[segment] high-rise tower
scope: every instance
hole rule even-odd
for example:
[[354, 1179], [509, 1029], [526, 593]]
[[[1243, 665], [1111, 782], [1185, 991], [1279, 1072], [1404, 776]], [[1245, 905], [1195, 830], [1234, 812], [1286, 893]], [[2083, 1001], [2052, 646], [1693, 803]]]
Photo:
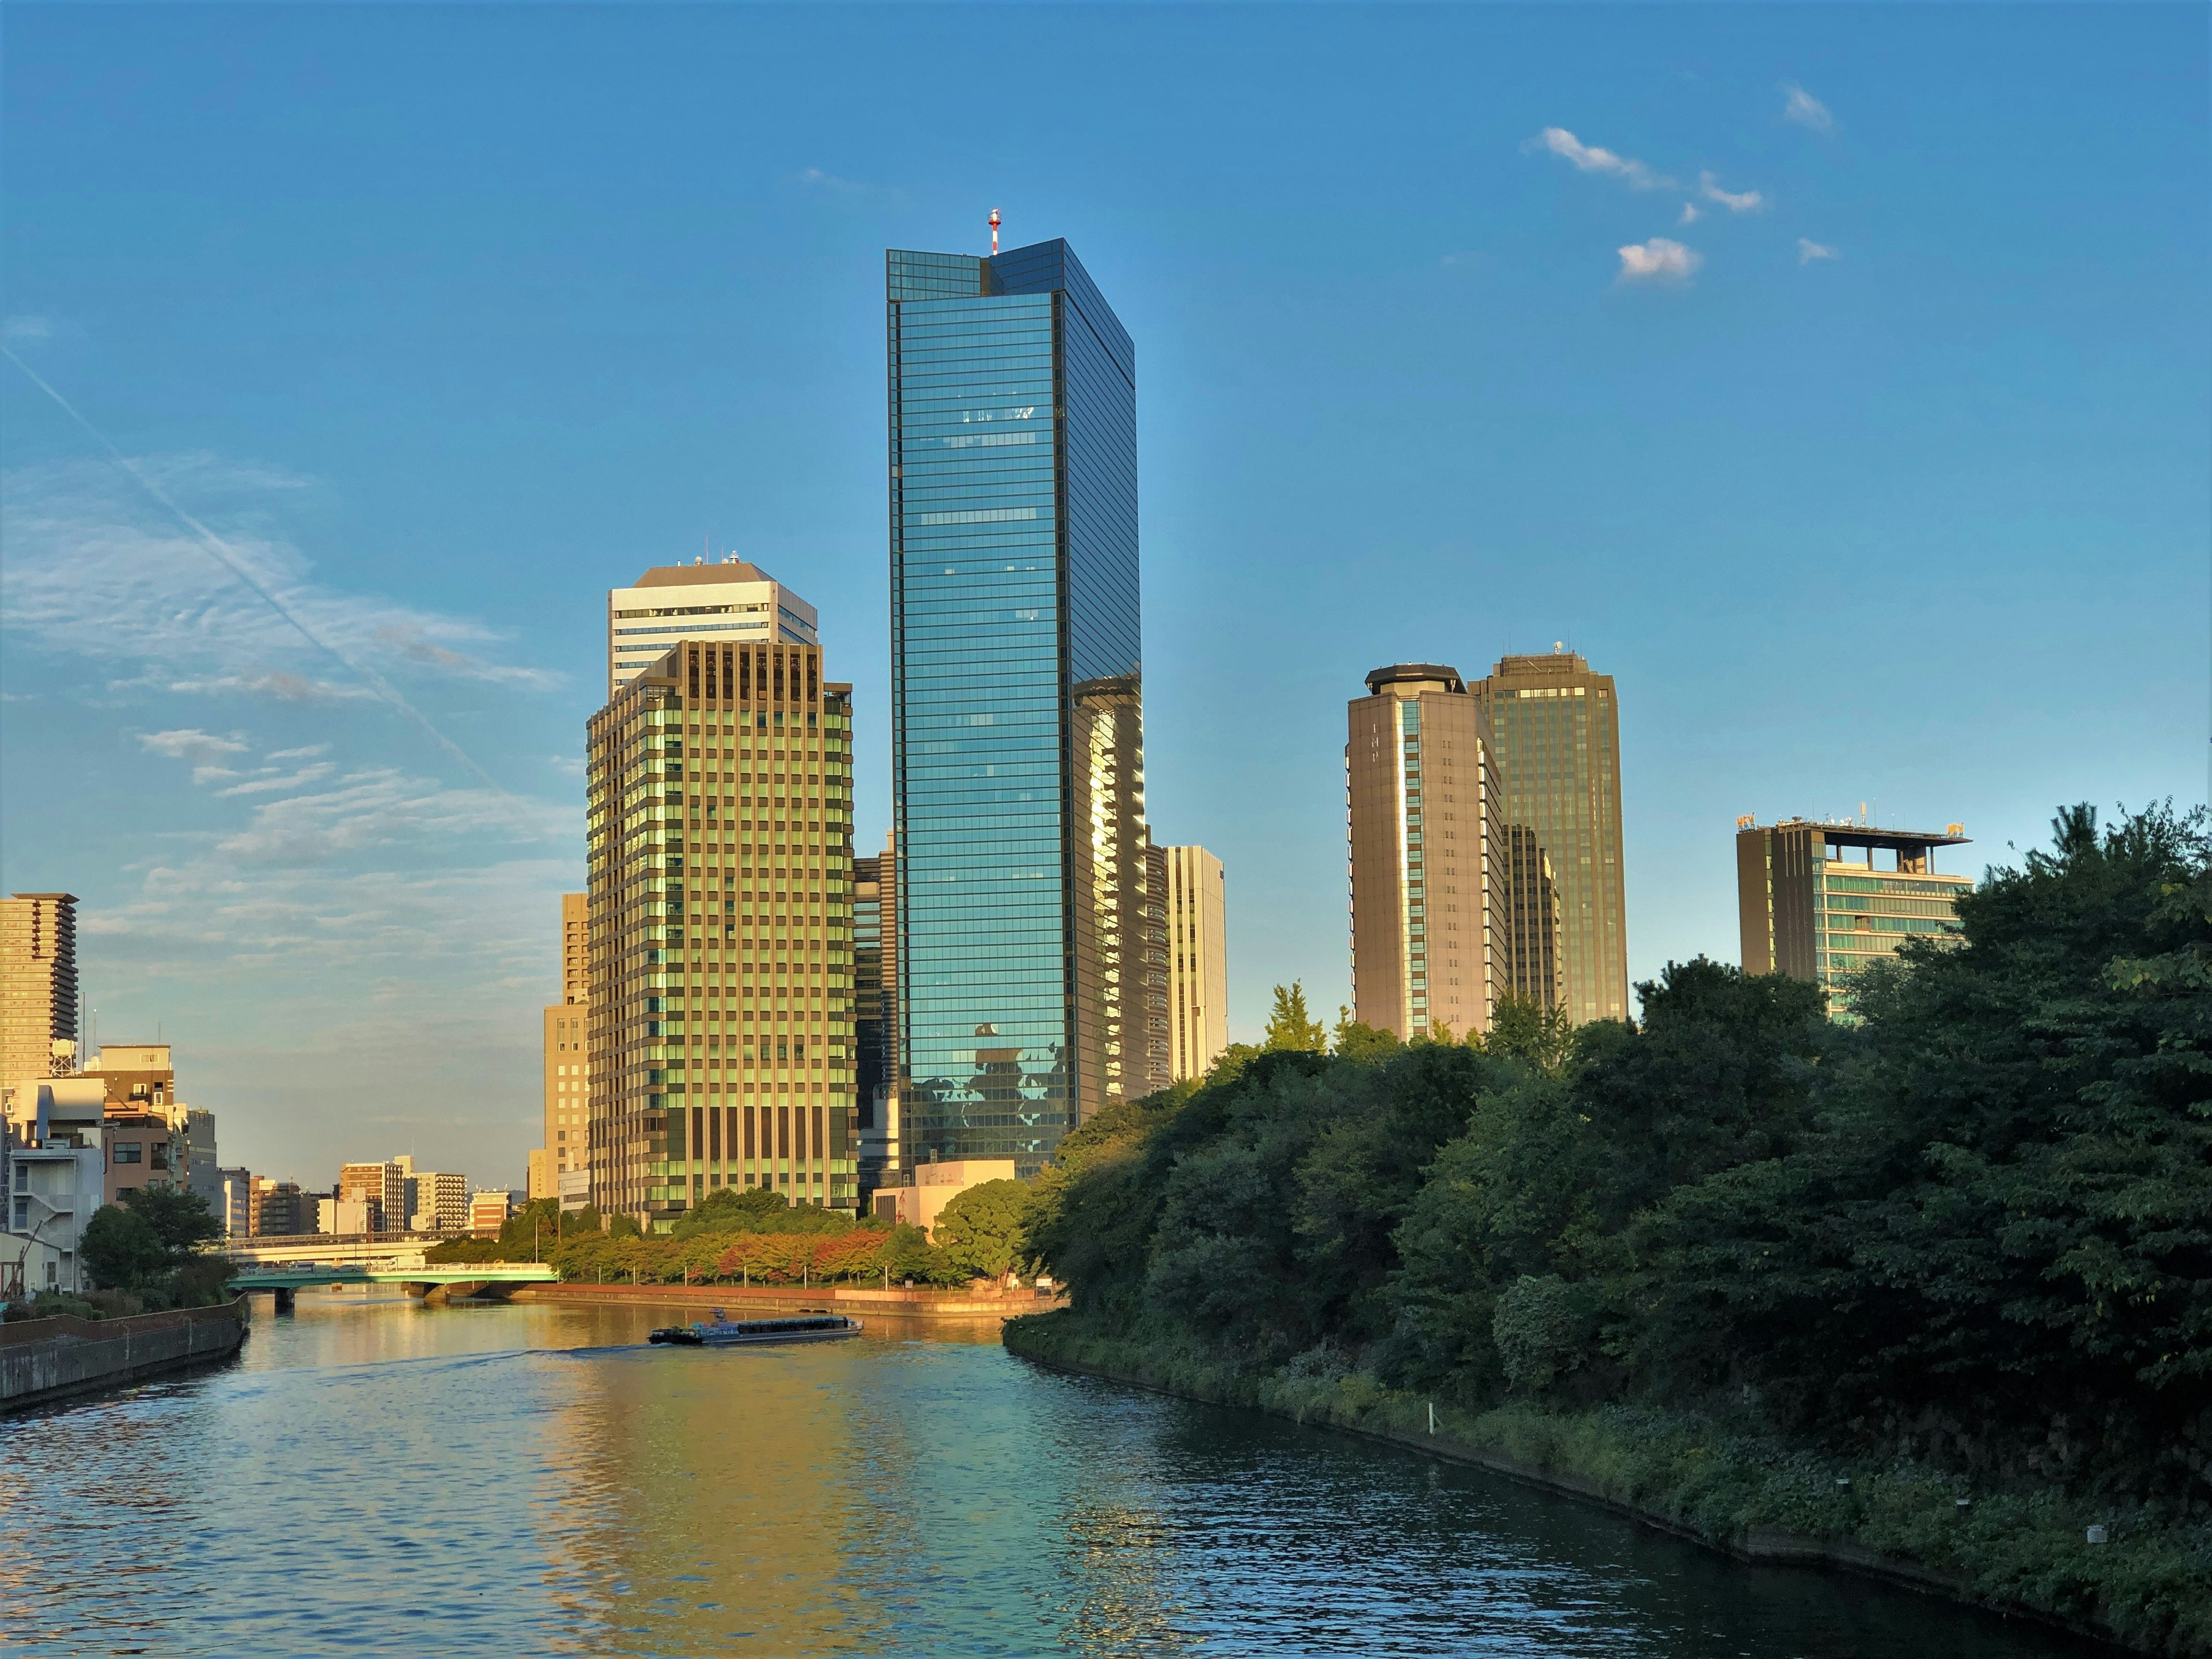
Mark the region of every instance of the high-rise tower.
[[1456, 670], [1439, 664], [1402, 664], [1377, 669], [1365, 677], [1370, 696], [1349, 702], [1346, 778], [1355, 1018], [1407, 1040], [1443, 1025], [1462, 1036], [1487, 1032], [1496, 1005], [1512, 993], [1511, 854], [1498, 775], [1477, 703]]
[[[16, 894], [0, 902], [0, 1092], [74, 1071], [78, 1059], [79, 993], [76, 952], [76, 896], [65, 892]], [[35, 1115], [35, 1088], [18, 1113], [25, 1121]]]
[[908, 1158], [1013, 1158], [1024, 1175], [1039, 1166], [1083, 1115], [1131, 1091], [1140, 1066], [1144, 859], [1134, 357], [1132, 342], [1070, 248], [1057, 240], [988, 257], [892, 251], [887, 257], [894, 802], [898, 876], [899, 1089]]
[[1483, 708], [1498, 763], [1507, 820], [1530, 829], [1549, 863], [1559, 912], [1559, 977], [1566, 1013], [1575, 1024], [1629, 1018], [1617, 691], [1612, 676], [1594, 673], [1580, 655], [1562, 651], [1552, 654], [1503, 657], [1489, 677], [1469, 688]]

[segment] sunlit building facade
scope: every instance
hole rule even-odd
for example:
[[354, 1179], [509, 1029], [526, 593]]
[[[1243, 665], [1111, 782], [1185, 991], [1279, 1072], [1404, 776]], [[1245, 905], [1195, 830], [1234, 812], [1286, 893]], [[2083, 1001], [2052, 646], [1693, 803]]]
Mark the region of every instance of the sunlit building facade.
[[1201, 1079], [1228, 1047], [1226, 1011], [1225, 881], [1222, 860], [1200, 846], [1155, 846], [1153, 889], [1164, 910], [1165, 923], [1167, 1075], [1170, 1081]]
[[1066, 244], [1054, 240], [987, 258], [895, 251], [887, 254], [894, 800], [897, 857], [898, 1090], [908, 1158], [1011, 1158], [1030, 1174], [1084, 1115], [1139, 1084], [1129, 944], [1145, 895], [1134, 356], [1129, 337]]
[[[76, 1067], [80, 1013], [76, 957], [76, 898], [70, 893], [18, 893], [0, 901], [0, 1096], [10, 1099], [17, 1087], [68, 1074]], [[20, 1127], [35, 1115], [36, 1089], [32, 1086], [20, 1109], [12, 1109]]]
[[1367, 675], [1368, 696], [1348, 703], [1346, 798], [1354, 1015], [1359, 1022], [1409, 1040], [1443, 1027], [1460, 1037], [1488, 1031], [1494, 1008], [1511, 991], [1510, 854], [1500, 784], [1479, 704], [1455, 669], [1435, 664], [1401, 664]]
[[1943, 833], [1882, 830], [1861, 824], [1793, 819], [1765, 827], [1741, 820], [1736, 838], [1741, 958], [1747, 974], [1779, 973], [1818, 983], [1826, 994], [1830, 1015], [1842, 1021], [1851, 1018], [1851, 982], [1870, 964], [1893, 957], [1908, 938], [1948, 938], [1957, 933], [1956, 900], [1974, 886], [1970, 877], [1937, 872], [1934, 867], [1936, 848], [1967, 844], [1960, 825], [1949, 825]]
[[1559, 961], [1564, 1006], [1573, 1023], [1630, 1018], [1621, 811], [1618, 696], [1613, 677], [1592, 672], [1585, 659], [1563, 650], [1548, 655], [1505, 656], [1470, 691], [1483, 708], [1502, 786], [1506, 821], [1528, 827], [1550, 860], [1559, 915]]
[[608, 697], [682, 639], [755, 646], [779, 643], [817, 646], [816, 609], [758, 567], [732, 558], [710, 563], [702, 559], [696, 563], [651, 568], [631, 586], [609, 590], [607, 603]]
[[532, 1200], [558, 1196], [560, 1176], [587, 1166], [589, 1087], [587, 1006], [589, 1000], [589, 920], [588, 893], [562, 894], [560, 906], [561, 1000], [543, 1009], [543, 1145], [529, 1159], [527, 1191]]
[[586, 840], [591, 943], [588, 1066], [591, 1199], [602, 1212], [623, 1212], [659, 1230], [719, 1187], [770, 1187], [796, 1203], [855, 1208], [850, 686], [825, 680], [817, 647], [737, 646], [713, 638], [683, 641], [627, 683], [586, 729]]

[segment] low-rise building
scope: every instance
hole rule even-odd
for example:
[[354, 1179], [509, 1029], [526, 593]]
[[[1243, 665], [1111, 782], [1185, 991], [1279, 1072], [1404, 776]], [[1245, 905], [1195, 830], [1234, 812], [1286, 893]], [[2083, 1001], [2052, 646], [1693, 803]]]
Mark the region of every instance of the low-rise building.
[[512, 1194], [507, 1191], [483, 1190], [475, 1194], [471, 1200], [470, 1212], [470, 1231], [473, 1236], [481, 1238], [495, 1238], [513, 1210]]
[[106, 1162], [106, 1202], [118, 1202], [125, 1193], [145, 1187], [185, 1187], [186, 1170], [186, 1146], [179, 1121], [166, 1110], [128, 1109], [118, 1111], [111, 1097], [102, 1127]]
[[22, 1243], [9, 1246], [7, 1255], [32, 1292], [46, 1288], [75, 1291], [88, 1288], [79, 1263], [78, 1246], [85, 1228], [105, 1200], [105, 1158], [101, 1143], [104, 1095], [97, 1079], [23, 1079], [15, 1097], [18, 1116], [0, 1137], [0, 1193], [4, 1193], [6, 1231]]
[[218, 1170], [219, 1200], [214, 1206], [216, 1215], [222, 1221], [227, 1237], [241, 1239], [252, 1236], [254, 1231], [252, 1204], [254, 1176], [243, 1166]]
[[877, 1221], [914, 1224], [927, 1230], [933, 1228], [940, 1212], [961, 1192], [991, 1181], [1017, 1179], [1017, 1164], [1012, 1158], [924, 1161], [912, 1166], [908, 1183], [878, 1188], [873, 1195], [872, 1213]]

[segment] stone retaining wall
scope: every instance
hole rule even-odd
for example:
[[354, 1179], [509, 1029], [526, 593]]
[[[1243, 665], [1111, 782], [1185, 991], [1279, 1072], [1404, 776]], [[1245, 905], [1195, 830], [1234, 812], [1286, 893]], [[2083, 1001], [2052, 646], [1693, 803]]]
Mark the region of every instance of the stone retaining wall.
[[239, 1349], [247, 1329], [247, 1299], [243, 1295], [229, 1304], [102, 1320], [87, 1320], [69, 1315], [0, 1324], [0, 1412], [26, 1408], [68, 1396], [135, 1382], [167, 1370], [226, 1358]]

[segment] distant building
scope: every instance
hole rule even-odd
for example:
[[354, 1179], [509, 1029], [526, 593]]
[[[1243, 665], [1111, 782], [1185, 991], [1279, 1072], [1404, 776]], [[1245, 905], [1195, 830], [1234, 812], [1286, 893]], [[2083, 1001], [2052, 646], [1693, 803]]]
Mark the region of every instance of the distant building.
[[1910, 937], [1946, 937], [1956, 932], [1955, 902], [1974, 885], [1968, 877], [1936, 872], [1935, 849], [1968, 843], [1959, 824], [1938, 833], [1881, 830], [1857, 824], [1793, 819], [1765, 827], [1740, 819], [1736, 840], [1742, 966], [1747, 974], [1780, 973], [1821, 985], [1832, 1018], [1850, 1018], [1852, 981], [1870, 964], [1890, 957]]
[[589, 1055], [591, 1164], [595, 1206], [661, 1230], [718, 1187], [769, 1186], [797, 1203], [854, 1209], [850, 686], [826, 680], [821, 652], [795, 645], [753, 646], [708, 632], [634, 675], [588, 725], [586, 775], [592, 949]]
[[[335, 1201], [314, 1194], [303, 1193], [297, 1182], [279, 1181], [270, 1177], [252, 1178], [253, 1234], [258, 1237], [298, 1237], [338, 1230], [334, 1226], [324, 1226], [319, 1207]], [[356, 1232], [361, 1231], [356, 1215]]]
[[815, 608], [757, 567], [732, 558], [720, 562], [658, 567], [647, 570], [632, 586], [608, 591], [608, 699], [611, 702], [623, 685], [660, 658], [680, 640], [693, 639], [723, 646], [818, 645]]
[[1225, 922], [1225, 885], [1222, 861], [1200, 846], [1155, 847], [1156, 878], [1166, 916], [1168, 1075], [1174, 1081], [1202, 1079], [1227, 1048]]
[[179, 1107], [185, 1119], [183, 1128], [185, 1165], [182, 1185], [207, 1201], [210, 1208], [219, 1217], [222, 1212], [222, 1188], [214, 1113], [202, 1109]]
[[180, 1121], [166, 1111], [127, 1109], [118, 1111], [110, 1101], [101, 1127], [106, 1164], [105, 1190], [106, 1202], [119, 1202], [123, 1193], [143, 1187], [185, 1187], [187, 1145]]
[[590, 1174], [588, 1169], [574, 1169], [560, 1176], [556, 1196], [563, 1214], [580, 1212], [590, 1206]]
[[1594, 673], [1582, 656], [1562, 650], [1550, 654], [1502, 657], [1488, 678], [1472, 684], [1470, 693], [1483, 708], [1503, 794], [1503, 818], [1529, 829], [1549, 859], [1560, 915], [1559, 954], [1565, 1009], [1574, 1024], [1629, 1018], [1618, 696], [1613, 676]]
[[404, 1231], [409, 1213], [407, 1182], [412, 1169], [410, 1159], [349, 1163], [342, 1166], [336, 1197], [342, 1202], [366, 1205], [366, 1224], [357, 1231], [370, 1232]]
[[864, 1194], [883, 1184], [899, 1166], [898, 1041], [901, 1024], [897, 1005], [897, 860], [895, 835], [887, 833], [882, 854], [854, 859], [854, 981], [858, 1185]]
[[415, 1172], [410, 1182], [408, 1226], [410, 1231], [441, 1234], [457, 1234], [468, 1230], [471, 1191], [467, 1176], [461, 1172], [422, 1170]]
[[477, 1238], [495, 1238], [513, 1210], [512, 1193], [503, 1190], [484, 1190], [475, 1193], [471, 1202], [469, 1227], [471, 1234]]
[[872, 1214], [878, 1222], [913, 1224], [927, 1230], [934, 1226], [939, 1212], [961, 1192], [990, 1181], [1018, 1178], [1014, 1159], [971, 1159], [920, 1162], [915, 1165], [902, 1184], [878, 1190], [872, 1200]]
[[572, 1169], [588, 1167], [589, 1100], [588, 1009], [589, 997], [588, 893], [562, 894], [561, 900], [561, 1000], [543, 1009], [543, 1050], [544, 1121], [542, 1152], [531, 1158], [528, 1192], [532, 1200], [556, 1195], [559, 1176]]
[[1509, 863], [1509, 990], [1516, 999], [1547, 1009], [1565, 1006], [1565, 987], [1559, 890], [1553, 865], [1534, 830], [1526, 825], [1509, 824], [1506, 830]]
[[[74, 1072], [78, 1053], [80, 1006], [76, 949], [76, 896], [57, 892], [16, 894], [0, 902], [0, 1091], [11, 1097], [20, 1085]], [[36, 1111], [34, 1100], [9, 1112], [11, 1120], [27, 1123]]]
[[1439, 664], [1401, 664], [1377, 669], [1366, 677], [1370, 695], [1348, 704], [1346, 772], [1354, 1014], [1360, 1022], [1409, 1040], [1442, 1024], [1461, 1036], [1488, 1031], [1494, 1006], [1511, 992], [1510, 859], [1501, 786], [1479, 704], [1455, 669]]
[[227, 1237], [240, 1239], [252, 1236], [255, 1229], [252, 1212], [253, 1177], [246, 1167], [234, 1167], [218, 1170], [221, 1200], [214, 1207], [218, 1218], [222, 1221]]

